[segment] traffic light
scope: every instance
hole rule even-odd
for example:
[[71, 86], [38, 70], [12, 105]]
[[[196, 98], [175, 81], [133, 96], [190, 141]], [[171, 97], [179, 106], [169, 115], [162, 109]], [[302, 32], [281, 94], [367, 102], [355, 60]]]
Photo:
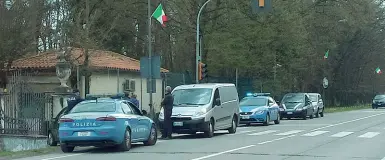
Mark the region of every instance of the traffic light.
[[270, 12], [272, 11], [272, 0], [252, 0], [251, 3], [252, 8], [252, 12], [255, 14]]
[[265, 5], [265, 0], [257, 0], [260, 2], [258, 3], [260, 8], [263, 8]]
[[200, 80], [204, 80], [202, 79], [207, 78], [208, 74], [206, 73], [208, 72], [207, 68], [207, 64], [205, 64], [201, 62], [199, 62], [199, 68], [198, 77], [199, 75], [198, 79]]

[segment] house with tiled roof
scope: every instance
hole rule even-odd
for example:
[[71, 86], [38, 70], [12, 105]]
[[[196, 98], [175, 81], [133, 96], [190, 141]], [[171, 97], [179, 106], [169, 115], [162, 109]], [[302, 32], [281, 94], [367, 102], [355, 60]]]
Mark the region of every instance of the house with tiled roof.
[[[78, 87], [83, 97], [86, 93], [93, 94], [120, 93], [128, 90], [137, 95], [137, 98], [140, 102], [140, 107], [145, 110], [149, 110], [149, 95], [147, 92], [147, 80], [140, 77], [140, 61], [121, 54], [109, 51], [95, 50], [89, 49], [89, 68], [91, 72], [89, 90], [86, 90], [84, 76], [81, 76], [81, 70], [78, 66], [83, 65], [84, 59], [84, 49], [78, 48], [71, 48], [69, 54], [69, 58], [73, 66], [72, 70], [73, 78], [67, 82], [68, 86]], [[11, 68], [13, 70], [24, 70], [38, 73], [33, 76], [30, 82], [34, 84], [34, 89], [43, 92], [52, 91], [61, 84], [56, 76], [57, 53], [56, 51], [52, 51], [26, 57], [13, 61]], [[154, 106], [160, 105], [163, 93], [162, 79], [156, 79], [156, 93], [153, 94], [153, 100]], [[54, 105], [54, 114], [61, 110]], [[168, 70], [161, 68], [162, 73], [168, 72]]]

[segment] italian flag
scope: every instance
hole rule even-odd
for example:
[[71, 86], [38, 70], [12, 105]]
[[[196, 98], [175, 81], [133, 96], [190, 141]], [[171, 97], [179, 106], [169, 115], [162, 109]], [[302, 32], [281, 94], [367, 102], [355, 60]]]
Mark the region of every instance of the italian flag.
[[152, 15], [152, 17], [153, 17], [159, 21], [164, 28], [165, 26], [165, 22], [169, 21], [168, 20], [167, 16], [165, 14], [163, 9], [162, 4], [159, 4], [159, 5], [156, 9]]
[[328, 49], [325, 53], [324, 57], [322, 58], [327, 59], [328, 57], [329, 51]]
[[381, 74], [382, 72], [380, 68], [378, 66], [375, 71], [377, 74]]

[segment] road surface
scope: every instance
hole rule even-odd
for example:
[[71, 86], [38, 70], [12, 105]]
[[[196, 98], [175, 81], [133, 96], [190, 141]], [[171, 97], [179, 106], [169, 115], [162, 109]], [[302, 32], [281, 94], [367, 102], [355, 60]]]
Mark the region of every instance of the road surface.
[[73, 153], [68, 154], [62, 153], [58, 153], [36, 157], [23, 158], [18, 160], [100, 160], [141, 159], [145, 160], [149, 159], [164, 160], [211, 160], [257, 159], [280, 160], [381, 160], [385, 160], [385, 109], [380, 109], [376, 110], [363, 110], [337, 113], [325, 114], [325, 117], [305, 120], [282, 120], [280, 124], [276, 125], [264, 126], [258, 125], [246, 127], [239, 127], [236, 133], [231, 135], [224, 132], [218, 132], [214, 138], [201, 138], [201, 135], [180, 135], [172, 140], [159, 140], [155, 146], [146, 147], [139, 144], [127, 152], [117, 152], [111, 149], [78, 149]]

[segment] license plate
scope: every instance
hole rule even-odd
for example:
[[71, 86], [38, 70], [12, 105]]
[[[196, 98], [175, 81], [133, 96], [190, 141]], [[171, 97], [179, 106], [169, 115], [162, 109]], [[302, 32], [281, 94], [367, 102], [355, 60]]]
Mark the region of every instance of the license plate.
[[240, 118], [245, 119], [249, 119], [251, 117], [249, 116], [243, 116]]
[[173, 125], [176, 126], [183, 126], [183, 122], [174, 122]]
[[78, 136], [90, 136], [91, 134], [91, 132], [78, 132]]
[[293, 114], [293, 112], [287, 112], [287, 114]]

